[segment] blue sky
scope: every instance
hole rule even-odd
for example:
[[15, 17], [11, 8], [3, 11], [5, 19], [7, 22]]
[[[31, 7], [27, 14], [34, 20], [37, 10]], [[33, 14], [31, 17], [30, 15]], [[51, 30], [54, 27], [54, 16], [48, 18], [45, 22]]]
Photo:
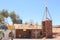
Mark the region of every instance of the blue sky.
[[[13, 11], [17, 12], [15, 13], [20, 16], [20, 17], [23, 21], [23, 24], [25, 22], [29, 22], [31, 18], [35, 24], [36, 22], [40, 24], [41, 24], [42, 18], [43, 20], [43, 15], [45, 10], [45, 6], [46, 0], [0, 0], [0, 10], [5, 9], [6, 9], [10, 12]], [[51, 15], [53, 21], [53, 25], [60, 25], [60, 0], [48, 0], [48, 8]]]

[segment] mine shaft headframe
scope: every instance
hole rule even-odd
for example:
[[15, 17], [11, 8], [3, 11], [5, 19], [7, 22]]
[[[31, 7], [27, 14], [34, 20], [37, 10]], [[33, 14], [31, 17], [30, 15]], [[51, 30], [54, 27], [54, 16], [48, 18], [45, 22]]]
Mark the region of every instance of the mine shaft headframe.
[[45, 7], [45, 11], [43, 17], [43, 21], [45, 17], [46, 20], [47, 19], [53, 20], [52, 19], [52, 18], [48, 9], [48, 0], [46, 0]]

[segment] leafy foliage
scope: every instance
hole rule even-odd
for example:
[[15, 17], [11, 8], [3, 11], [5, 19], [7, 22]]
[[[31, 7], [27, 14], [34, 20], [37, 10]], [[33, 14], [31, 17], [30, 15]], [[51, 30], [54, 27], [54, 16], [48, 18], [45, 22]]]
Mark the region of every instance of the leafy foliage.
[[10, 13], [10, 16], [13, 22], [13, 24], [18, 24], [19, 22], [17, 19], [18, 15], [16, 15], [14, 11]]
[[16, 16], [15, 12], [14, 11], [10, 13], [10, 17], [13, 18], [17, 17]]
[[0, 15], [0, 21], [1, 23], [3, 19], [4, 21], [4, 16]]
[[1, 34], [4, 32], [0, 31], [0, 35]]
[[2, 12], [1, 12], [4, 17], [8, 17], [9, 15], [8, 11], [4, 9], [3, 8]]
[[0, 22], [2, 22], [6, 16], [7, 19], [8, 16], [11, 17], [11, 18], [13, 22], [13, 24], [15, 24], [19, 23], [19, 20], [16, 18], [20, 17], [14, 13], [16, 12], [13, 11], [9, 13], [7, 10], [3, 9], [4, 10], [0, 11]]

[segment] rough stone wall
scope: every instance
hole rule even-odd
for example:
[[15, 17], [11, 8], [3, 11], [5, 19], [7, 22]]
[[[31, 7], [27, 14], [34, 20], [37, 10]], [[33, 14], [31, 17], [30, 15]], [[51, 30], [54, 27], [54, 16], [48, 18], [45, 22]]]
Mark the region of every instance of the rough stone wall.
[[42, 32], [44, 38], [46, 35], [46, 30], [45, 21], [42, 21]]
[[41, 29], [32, 29], [31, 32], [31, 38], [40, 38], [41, 36], [40, 31], [41, 33]]
[[52, 37], [52, 22], [53, 21], [49, 20], [45, 22], [46, 30], [46, 37]]
[[42, 33], [43, 31], [43, 36], [45, 36], [47, 38], [52, 37], [52, 21], [50, 20], [45, 20], [47, 21], [43, 21], [42, 24], [42, 31], [43, 29]]
[[[40, 38], [41, 34], [40, 36], [40, 31], [42, 30], [38, 29], [28, 29], [25, 31], [22, 30], [24, 29], [16, 29], [16, 38], [36, 38]], [[19, 36], [20, 34], [20, 37]]]
[[16, 29], [16, 38], [30, 38], [30, 31], [29, 30], [23, 31], [23, 29]]

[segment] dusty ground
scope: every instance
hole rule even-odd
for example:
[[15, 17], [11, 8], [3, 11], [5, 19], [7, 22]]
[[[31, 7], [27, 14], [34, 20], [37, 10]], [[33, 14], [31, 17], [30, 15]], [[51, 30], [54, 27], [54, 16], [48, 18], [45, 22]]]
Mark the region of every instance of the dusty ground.
[[12, 39], [15, 40], [60, 40], [60, 39]]
[[[57, 38], [48, 39], [44, 38], [40, 39], [12, 39], [15, 40], [60, 40], [60, 36], [55, 37]], [[11, 39], [10, 38], [10, 40], [11, 40]]]

